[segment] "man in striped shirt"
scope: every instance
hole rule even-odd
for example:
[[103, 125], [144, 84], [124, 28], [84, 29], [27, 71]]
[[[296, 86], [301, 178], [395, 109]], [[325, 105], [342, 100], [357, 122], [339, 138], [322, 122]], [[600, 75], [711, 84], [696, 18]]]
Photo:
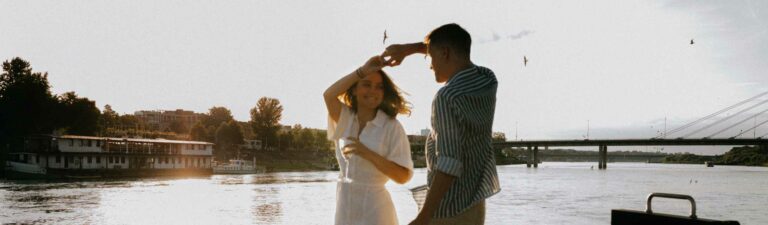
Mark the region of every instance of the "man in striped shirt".
[[497, 82], [494, 74], [490, 69], [474, 65], [470, 59], [471, 38], [468, 32], [456, 24], [446, 24], [432, 31], [426, 38], [424, 42], [389, 46], [383, 55], [388, 58], [387, 63], [391, 66], [399, 65], [406, 56], [417, 53], [427, 54], [431, 59], [431, 66], [437, 82], [446, 84], [435, 95], [432, 106], [432, 129], [426, 143], [426, 150], [429, 190], [424, 204], [416, 219], [410, 224], [483, 224], [485, 216], [485, 199], [499, 192], [500, 189], [491, 142], [493, 121], [495, 109]]

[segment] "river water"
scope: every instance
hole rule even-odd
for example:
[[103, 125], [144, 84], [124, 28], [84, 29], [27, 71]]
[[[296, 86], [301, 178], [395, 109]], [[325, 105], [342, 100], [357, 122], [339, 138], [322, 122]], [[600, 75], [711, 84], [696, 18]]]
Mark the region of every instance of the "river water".
[[[0, 224], [16, 223], [31, 224], [333, 224], [335, 189], [337, 172], [298, 172], [249, 175], [218, 175], [210, 177], [189, 179], [163, 179], [107, 180], [78, 182], [0, 181]], [[652, 192], [662, 192], [688, 194], [696, 199], [698, 216], [703, 218], [737, 220], [743, 224], [768, 225], [768, 167], [718, 166], [709, 169], [701, 165], [677, 165], [634, 163], [610, 163], [606, 171], [596, 170], [596, 163], [572, 163], [546, 162], [537, 169], [530, 169], [520, 165], [498, 167], [502, 189], [500, 193], [487, 200], [487, 224], [610, 224], [610, 210], [619, 208], [641, 210], [645, 209], [645, 197]], [[416, 214], [416, 206], [407, 189], [425, 183], [425, 170], [418, 168], [412, 181], [404, 185], [387, 184], [397, 208], [400, 224], [407, 224]], [[682, 200], [654, 199], [654, 212], [688, 215], [691, 204]]]

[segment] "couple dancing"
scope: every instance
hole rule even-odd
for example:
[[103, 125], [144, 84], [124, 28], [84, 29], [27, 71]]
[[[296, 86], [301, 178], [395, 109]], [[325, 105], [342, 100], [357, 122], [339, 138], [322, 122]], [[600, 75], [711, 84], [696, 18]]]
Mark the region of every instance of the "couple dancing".
[[417, 53], [425, 54], [431, 58], [431, 68], [438, 83], [445, 83], [435, 96], [431, 108], [431, 131], [426, 140], [425, 149], [428, 173], [427, 183], [429, 187], [424, 204], [418, 215], [410, 224], [483, 224], [485, 216], [485, 199], [500, 191], [491, 142], [492, 126], [495, 107], [497, 82], [492, 70], [473, 64], [470, 59], [471, 38], [468, 32], [456, 24], [446, 24], [432, 31], [422, 43], [390, 45], [382, 55], [372, 57], [361, 67], [332, 84], [323, 94], [329, 115], [328, 136], [336, 145], [336, 154], [341, 170], [340, 177], [348, 177], [351, 182], [338, 182], [335, 224], [340, 225], [377, 224], [397, 224], [398, 220], [391, 197], [384, 185], [389, 179], [401, 184], [411, 180], [413, 168], [409, 142], [404, 129], [396, 118], [397, 114], [410, 114], [410, 108], [397, 87], [382, 69], [386, 66], [398, 66], [406, 56]]

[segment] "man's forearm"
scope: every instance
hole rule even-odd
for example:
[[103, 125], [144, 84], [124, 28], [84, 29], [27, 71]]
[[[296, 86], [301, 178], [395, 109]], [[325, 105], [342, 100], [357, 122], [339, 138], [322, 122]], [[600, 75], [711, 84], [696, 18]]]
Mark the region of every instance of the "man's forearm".
[[427, 53], [427, 49], [426, 44], [425, 44], [422, 42], [419, 42], [415, 43], [405, 44], [405, 46], [407, 46], [408, 51], [408, 55], [411, 55], [417, 53], [425, 54]]
[[435, 175], [431, 184], [423, 207], [420, 213], [419, 212], [419, 217], [432, 218], [440, 203], [445, 195], [453, 184], [455, 177], [440, 171], [435, 171]]

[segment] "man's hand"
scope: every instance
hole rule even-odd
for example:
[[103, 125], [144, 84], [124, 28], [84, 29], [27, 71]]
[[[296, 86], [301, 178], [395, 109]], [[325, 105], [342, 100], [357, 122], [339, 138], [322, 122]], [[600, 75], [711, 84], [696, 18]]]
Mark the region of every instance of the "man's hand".
[[426, 54], [426, 47], [424, 43], [413, 43], [409, 44], [394, 44], [387, 47], [382, 56], [385, 60], [385, 65], [390, 66], [396, 66], [400, 65], [406, 56], [416, 53]]
[[382, 55], [382, 56], [386, 61], [385, 60], [385, 65], [390, 66], [396, 66], [400, 65], [406, 56], [410, 54], [407, 53], [407, 46], [402, 44], [394, 44], [389, 46], [388, 46]]
[[437, 170], [436, 171], [428, 192], [423, 206], [416, 219], [409, 224], [428, 224], [432, 218], [440, 203], [451, 186], [456, 178], [453, 176]]

